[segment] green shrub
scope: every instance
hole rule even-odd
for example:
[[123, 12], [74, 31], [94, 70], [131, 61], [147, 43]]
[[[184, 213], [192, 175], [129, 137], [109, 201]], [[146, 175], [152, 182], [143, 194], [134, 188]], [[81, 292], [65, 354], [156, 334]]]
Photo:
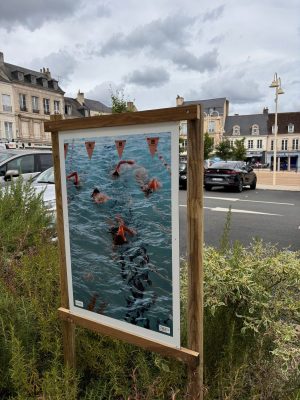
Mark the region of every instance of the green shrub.
[[[0, 399], [114, 400], [129, 399], [142, 400], [185, 399], [186, 381], [186, 369], [184, 365], [130, 345], [77, 328], [76, 334], [77, 372], [67, 369], [63, 365], [61, 328], [57, 313], [60, 302], [58, 256], [56, 244], [51, 240], [52, 233], [49, 229], [49, 219], [40, 197], [35, 194], [29, 185], [24, 187], [18, 183], [8, 191], [0, 192], [1, 241], [0, 270]], [[208, 247], [204, 248], [205, 303], [204, 345], [205, 351], [205, 383], [207, 391], [207, 399], [246, 400], [295, 400], [300, 398], [299, 371], [300, 304], [299, 293], [300, 269], [298, 252], [282, 251], [256, 240], [248, 249], [236, 243], [231, 249], [227, 242], [230, 220], [228, 216], [220, 250]], [[181, 270], [181, 305], [182, 343], [186, 346], [187, 265], [183, 264]]]

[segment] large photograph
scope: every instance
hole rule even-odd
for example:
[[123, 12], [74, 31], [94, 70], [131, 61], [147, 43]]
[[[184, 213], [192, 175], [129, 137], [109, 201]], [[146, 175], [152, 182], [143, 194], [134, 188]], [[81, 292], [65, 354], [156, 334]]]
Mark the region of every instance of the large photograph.
[[178, 292], [178, 275], [178, 268], [174, 269], [174, 242], [178, 246], [178, 238], [174, 241], [174, 209], [172, 210], [172, 132], [129, 134], [113, 134], [106, 135], [102, 131], [101, 135], [90, 136], [80, 135], [63, 138], [64, 171], [63, 178], [68, 233], [66, 243], [69, 255], [70, 299], [75, 310], [85, 310], [87, 316], [99, 317], [99, 321], [111, 322], [118, 321], [117, 326], [137, 333], [147, 337], [149, 332], [154, 333], [151, 337], [168, 341], [178, 335], [173, 332], [179, 329], [179, 310], [174, 311], [174, 291]]

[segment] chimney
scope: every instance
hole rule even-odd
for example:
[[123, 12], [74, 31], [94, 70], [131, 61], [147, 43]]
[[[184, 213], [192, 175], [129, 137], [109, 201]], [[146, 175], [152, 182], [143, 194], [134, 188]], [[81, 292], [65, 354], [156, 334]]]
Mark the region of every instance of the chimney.
[[268, 107], [264, 107], [263, 111], [263, 115], [267, 115], [268, 117]]
[[80, 92], [80, 88], [77, 95], [77, 98], [76, 98], [78, 102], [82, 105], [84, 105], [84, 93]]
[[0, 67], [3, 66], [4, 66], [4, 56], [3, 52], [0, 52]]
[[184, 101], [184, 98], [178, 95], [177, 94], [176, 101], [176, 106], [180, 106], [183, 105]]
[[53, 79], [51, 78], [51, 74], [48, 67], [47, 69], [46, 67], [45, 72], [46, 75], [48, 80], [49, 80]]

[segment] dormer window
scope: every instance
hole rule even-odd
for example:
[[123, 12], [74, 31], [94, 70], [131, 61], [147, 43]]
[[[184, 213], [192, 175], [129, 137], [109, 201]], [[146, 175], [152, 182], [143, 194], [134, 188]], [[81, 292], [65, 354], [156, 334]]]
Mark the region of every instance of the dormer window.
[[66, 104], [65, 107], [65, 114], [70, 115], [72, 115], [72, 106], [68, 104]]
[[26, 74], [25, 77], [27, 81], [33, 84], [36, 84], [36, 76], [35, 76], [31, 74]]
[[253, 125], [252, 126], [252, 133], [251, 131], [252, 135], [258, 135], [259, 133], [259, 125], [255, 124]]
[[233, 135], [237, 135], [236, 136], [240, 135], [240, 126], [239, 125], [235, 125], [234, 127], [233, 125]]
[[58, 82], [55, 80], [53, 79], [49, 81], [50, 84], [53, 89], [56, 90], [58, 89]]
[[288, 125], [288, 133], [294, 133], [294, 124], [290, 123]]
[[15, 78], [20, 81], [24, 81], [24, 73], [20, 71], [16, 70], [15, 72], [14, 70], [12, 74], [16, 77]]
[[48, 83], [47, 79], [43, 77], [40, 77], [36, 80], [44, 87], [48, 87]]

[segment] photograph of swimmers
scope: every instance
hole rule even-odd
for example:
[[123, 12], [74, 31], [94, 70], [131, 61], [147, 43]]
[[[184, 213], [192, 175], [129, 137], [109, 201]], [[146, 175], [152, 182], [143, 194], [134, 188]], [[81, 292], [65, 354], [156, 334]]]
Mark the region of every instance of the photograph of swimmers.
[[[69, 140], [68, 150], [65, 161], [65, 167], [72, 287], [74, 306], [101, 315], [149, 330], [169, 335], [173, 334], [172, 250], [171, 183], [170, 167], [171, 161], [171, 134], [167, 132], [154, 135], [159, 138], [158, 145], [159, 154], [150, 154], [146, 134], [115, 136], [84, 137]], [[115, 142], [122, 139], [125, 144], [122, 153], [118, 153]], [[94, 143], [88, 154], [85, 144], [88, 140]]]

